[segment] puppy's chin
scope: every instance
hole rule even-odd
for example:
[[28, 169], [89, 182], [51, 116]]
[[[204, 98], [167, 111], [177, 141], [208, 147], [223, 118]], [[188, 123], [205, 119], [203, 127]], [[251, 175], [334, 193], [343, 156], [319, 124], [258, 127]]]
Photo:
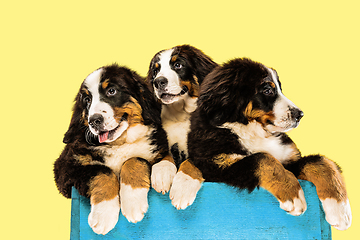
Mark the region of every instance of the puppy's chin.
[[289, 131], [299, 126], [299, 122], [295, 121], [293, 122], [286, 122], [279, 125], [267, 124], [269, 125], [264, 126], [264, 129], [268, 132], [272, 134], [280, 133], [284, 133]]
[[176, 102], [184, 98], [184, 97], [188, 92], [188, 88], [185, 86], [183, 86], [183, 87], [179, 93], [175, 94], [174, 94], [167, 92], [160, 91], [156, 91], [156, 97], [164, 104], [168, 105]]
[[167, 105], [171, 104], [180, 100], [181, 96], [179, 95], [166, 94], [162, 94], [159, 99], [160, 99], [162, 103]]

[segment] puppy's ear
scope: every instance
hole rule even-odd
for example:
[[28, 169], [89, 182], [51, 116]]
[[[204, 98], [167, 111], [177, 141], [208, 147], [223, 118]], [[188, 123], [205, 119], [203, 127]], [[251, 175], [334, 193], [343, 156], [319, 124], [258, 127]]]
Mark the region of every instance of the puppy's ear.
[[140, 88], [140, 91], [142, 91], [142, 96], [139, 98], [142, 103], [142, 107], [144, 108], [142, 113], [145, 123], [146, 123], [147, 119], [154, 123], [159, 124], [161, 124], [161, 105], [159, 101], [157, 100], [155, 96], [146, 85], [139, 84]]
[[156, 57], [153, 57], [151, 61], [150, 62], [150, 63], [146, 79], [145, 81], [146, 83], [149, 87], [149, 89], [152, 88], [153, 71], [154, 65], [154, 58]]
[[152, 122], [153, 123], [161, 124], [161, 120], [160, 116], [161, 112], [161, 104], [156, 100], [155, 96], [151, 90], [153, 90], [153, 88], [147, 81], [147, 80], [140, 76], [137, 72], [128, 70], [131, 72], [131, 78], [132, 80], [130, 84], [133, 84], [134, 91], [133, 93], [135, 98], [140, 104], [143, 109], [142, 114], [145, 124]]
[[148, 71], [147, 76], [145, 81], [148, 86], [150, 91], [153, 93], [153, 86], [152, 86], [154, 74], [155, 66], [156, 62], [159, 61], [159, 54], [165, 50], [162, 50], [155, 54], [153, 58], [152, 58], [150, 62]]
[[249, 95], [251, 91], [244, 82], [244, 73], [238, 68], [233, 68], [227, 64], [224, 64], [224, 66], [218, 67], [205, 77], [203, 84], [200, 91], [200, 95], [198, 99], [198, 108], [203, 119], [212, 125], [219, 126], [227, 122], [239, 122], [245, 124], [249, 123], [247, 119], [244, 115], [244, 111], [249, 101]]
[[73, 112], [69, 127], [67, 131], [64, 136], [63, 141], [66, 145], [67, 144], [75, 140], [75, 136], [79, 136], [78, 135], [82, 128], [81, 126], [82, 122], [82, 114], [81, 97], [81, 93], [79, 92], [76, 97], [74, 101], [75, 103], [73, 107]]
[[184, 45], [182, 46], [181, 47], [181, 51], [187, 52], [188, 56], [189, 54], [189, 58], [188, 60], [192, 62], [193, 67], [195, 76], [198, 78], [198, 83], [201, 84], [204, 79], [214, 68], [218, 66], [218, 64], [213, 61], [210, 57], [200, 50], [192, 46], [188, 45]]

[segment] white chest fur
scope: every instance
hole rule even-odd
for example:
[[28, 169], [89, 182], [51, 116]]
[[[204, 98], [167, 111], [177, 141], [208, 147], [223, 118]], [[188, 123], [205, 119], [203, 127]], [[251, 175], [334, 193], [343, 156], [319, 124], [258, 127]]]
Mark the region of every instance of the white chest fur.
[[156, 151], [154, 154], [153, 150], [157, 146], [151, 145], [151, 141], [149, 138], [153, 129], [147, 126], [141, 125], [139, 124], [129, 128], [122, 138], [124, 138], [124, 142], [120, 145], [106, 146], [95, 147], [99, 150], [103, 151], [105, 155], [105, 165], [109, 167], [118, 175], [124, 162], [131, 158], [136, 157], [142, 158], [147, 160], [151, 160], [155, 158], [157, 154]]
[[190, 121], [188, 118], [187, 120], [180, 122], [179, 122], [168, 120], [163, 121], [163, 127], [167, 134], [169, 146], [170, 150], [172, 146], [177, 143], [178, 145], [179, 151], [181, 151], [188, 155], [187, 146], [187, 135], [190, 130]]
[[178, 144], [179, 151], [184, 152], [186, 156], [188, 155], [187, 146], [187, 136], [190, 129], [190, 115], [196, 108], [196, 102], [197, 98], [193, 98], [186, 96], [185, 98], [177, 102], [170, 105], [163, 105], [161, 114], [162, 122], [163, 127], [167, 134], [170, 149], [174, 144]]
[[226, 123], [221, 126], [221, 128], [226, 128], [231, 130], [231, 131], [239, 136], [239, 140], [244, 147], [252, 153], [265, 152], [270, 154], [281, 162], [288, 160], [290, 156], [291, 157], [293, 153], [293, 149], [287, 145], [282, 144], [280, 138], [272, 135], [265, 131], [261, 125], [255, 121], [253, 121], [246, 125], [238, 123]]

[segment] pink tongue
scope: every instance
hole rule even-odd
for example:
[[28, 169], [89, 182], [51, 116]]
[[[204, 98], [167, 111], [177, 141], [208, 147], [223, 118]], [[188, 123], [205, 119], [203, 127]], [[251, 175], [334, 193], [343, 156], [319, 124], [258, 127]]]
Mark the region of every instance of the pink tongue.
[[99, 142], [101, 143], [105, 142], [108, 138], [108, 136], [109, 132], [106, 132], [99, 135]]

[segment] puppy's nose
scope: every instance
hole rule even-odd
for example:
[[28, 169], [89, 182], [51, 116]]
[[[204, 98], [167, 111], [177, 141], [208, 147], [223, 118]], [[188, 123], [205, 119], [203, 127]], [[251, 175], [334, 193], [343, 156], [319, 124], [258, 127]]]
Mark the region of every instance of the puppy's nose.
[[299, 110], [301, 109], [294, 108], [289, 111], [291, 111], [291, 115], [293, 119], [297, 122], [299, 122], [304, 115], [303, 111]]
[[103, 116], [100, 114], [95, 114], [90, 117], [89, 122], [90, 126], [96, 129], [99, 129], [102, 124], [103, 124], [104, 120]]
[[163, 77], [159, 77], [154, 80], [154, 84], [155, 88], [159, 89], [160, 90], [166, 89], [164, 88], [167, 86], [168, 82], [167, 78]]

